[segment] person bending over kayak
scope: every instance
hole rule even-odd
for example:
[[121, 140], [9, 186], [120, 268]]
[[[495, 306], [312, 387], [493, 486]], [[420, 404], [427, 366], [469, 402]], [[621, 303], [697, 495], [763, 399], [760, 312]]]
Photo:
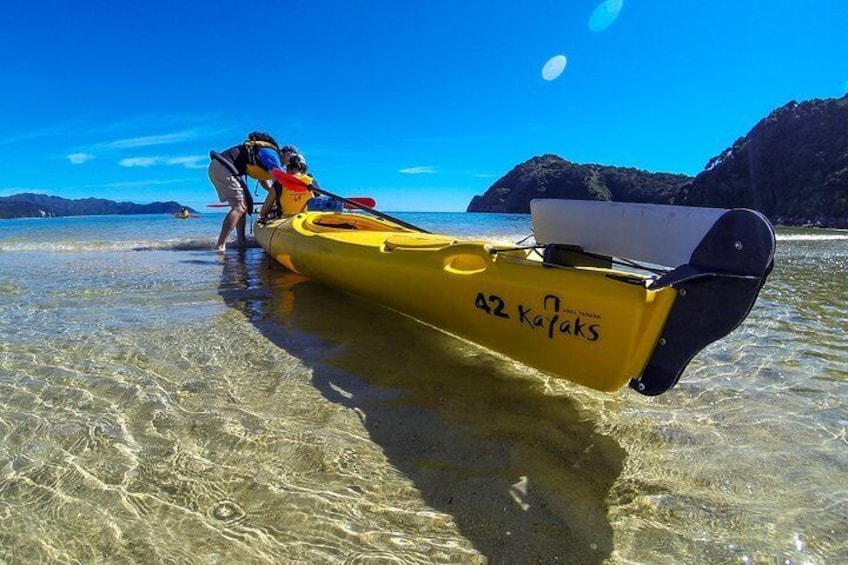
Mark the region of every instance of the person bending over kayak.
[[[275, 203], [279, 203], [280, 194], [279, 194], [281, 187], [275, 179], [271, 186], [261, 208], [258, 221], [262, 223], [266, 222], [269, 214], [274, 207]], [[282, 164], [286, 166], [293, 155], [299, 154], [297, 148], [291, 145], [286, 145], [280, 149], [280, 155], [282, 160]]]
[[214, 151], [210, 152], [209, 178], [216, 190], [220, 201], [229, 203], [231, 209], [224, 219], [216, 245], [217, 251], [224, 251], [228, 237], [235, 227], [238, 244], [242, 246], [246, 245], [245, 227], [246, 221], [245, 215], [253, 212], [253, 201], [244, 177], [246, 175], [259, 181], [270, 192], [273, 182], [273, 177], [271, 173], [274, 169], [282, 169], [279, 146], [273, 137], [264, 132], [251, 132], [246, 141], [219, 153]]
[[[297, 187], [285, 186], [276, 181], [264, 202], [257, 223], [262, 224], [267, 221], [274, 205], [279, 215], [290, 216], [302, 212], [313, 195], [310, 190]], [[286, 152], [287, 147], [282, 149], [286, 167], [286, 171], [301, 180], [308, 186], [318, 186], [313, 178], [307, 174], [308, 167], [302, 154]]]

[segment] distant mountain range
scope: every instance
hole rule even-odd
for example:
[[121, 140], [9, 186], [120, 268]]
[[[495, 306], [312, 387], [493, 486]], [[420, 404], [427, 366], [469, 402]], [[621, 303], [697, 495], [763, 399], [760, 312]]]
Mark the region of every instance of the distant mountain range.
[[813, 100], [800, 103], [793, 101], [774, 111], [730, 147], [709, 161], [705, 169], [695, 177], [592, 164], [575, 164], [555, 155], [535, 157], [517, 166], [496, 182], [482, 195], [475, 196], [466, 210], [470, 212], [529, 213], [529, 202], [535, 198], [559, 198], [681, 205], [727, 208], [742, 207], [761, 211], [775, 224], [848, 228], [848, 95], [838, 99]]
[[192, 213], [198, 213], [194, 210], [173, 201], [163, 202], [155, 202], [148, 204], [138, 204], [127, 202], [117, 202], [105, 199], [89, 198], [72, 200], [59, 197], [32, 193], [23, 193], [0, 198], [0, 219], [38, 217], [76, 216], [85, 215], [149, 214], [176, 213], [186, 208]]

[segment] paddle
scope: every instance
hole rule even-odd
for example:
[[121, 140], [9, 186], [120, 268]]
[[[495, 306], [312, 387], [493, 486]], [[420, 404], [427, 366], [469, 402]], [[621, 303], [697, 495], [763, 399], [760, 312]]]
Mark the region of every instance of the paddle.
[[[373, 198], [367, 197], [348, 197], [347, 199], [360, 205], [365, 206], [369, 208], [373, 208], [376, 206], [376, 202]], [[355, 208], [351, 205], [345, 204], [345, 209], [352, 209]]]
[[351, 199], [345, 198], [317, 187], [313, 184], [308, 184], [302, 180], [295, 176], [284, 172], [279, 169], [274, 169], [272, 173], [278, 182], [291, 186], [297, 190], [309, 190], [324, 195], [342, 202], [354, 208], [359, 209], [407, 228], [424, 233], [431, 233], [428, 231], [399, 219], [373, 209]]
[[[376, 200], [370, 197], [349, 197], [348, 200], [369, 208], [372, 208], [376, 206]], [[222, 208], [227, 207], [230, 205], [227, 203], [211, 203], [206, 206], [212, 208]], [[355, 207], [352, 205], [346, 205], [346, 208], [352, 209]]]

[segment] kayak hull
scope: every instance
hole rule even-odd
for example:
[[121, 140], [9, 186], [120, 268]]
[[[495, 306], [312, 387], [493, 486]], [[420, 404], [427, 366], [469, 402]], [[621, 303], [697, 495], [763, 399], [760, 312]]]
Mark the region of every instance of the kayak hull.
[[386, 220], [350, 213], [309, 212], [255, 226], [255, 237], [262, 248], [284, 266], [311, 279], [376, 302], [550, 374], [602, 391], [615, 391], [641, 375], [659, 341], [666, 320], [678, 296], [673, 287], [647, 289], [648, 277], [595, 266], [571, 266], [567, 268], [543, 264], [530, 250], [505, 250], [484, 241], [463, 240], [444, 235], [418, 232]]

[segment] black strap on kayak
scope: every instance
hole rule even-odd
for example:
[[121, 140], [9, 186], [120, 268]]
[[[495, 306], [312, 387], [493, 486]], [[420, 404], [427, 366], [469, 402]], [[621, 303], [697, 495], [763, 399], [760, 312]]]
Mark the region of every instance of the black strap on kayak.
[[380, 212], [362, 204], [327, 191], [318, 187], [313, 183], [310, 187], [311, 191], [324, 195], [342, 202], [350, 206], [405, 227], [423, 233], [431, 233], [431, 232], [384, 213]]
[[[613, 265], [627, 267], [659, 275], [667, 273], [670, 269], [652, 267], [626, 258], [618, 258], [586, 251], [580, 246], [564, 244], [534, 244], [534, 245], [506, 247], [487, 246], [486, 251], [493, 255], [504, 252], [523, 251], [533, 251], [542, 258], [544, 267], [553, 268], [583, 266], [609, 268]], [[627, 278], [627, 283], [637, 279]], [[644, 280], [639, 278], [640, 285]]]
[[247, 184], [241, 177], [238, 177], [242, 185], [247, 212], [246, 210], [247, 215], [252, 215], [254, 211], [254, 200], [252, 195]]

